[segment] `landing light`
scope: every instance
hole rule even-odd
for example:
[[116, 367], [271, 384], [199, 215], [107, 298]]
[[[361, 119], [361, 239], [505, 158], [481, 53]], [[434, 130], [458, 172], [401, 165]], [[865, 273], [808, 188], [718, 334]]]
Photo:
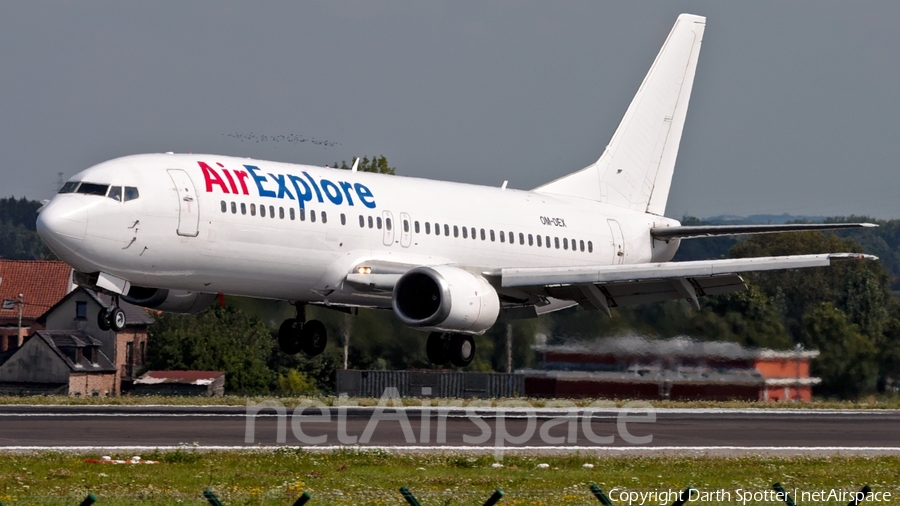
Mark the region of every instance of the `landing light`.
[[359, 266], [357, 269], [358, 274], [371, 274], [372, 270], [371, 267], [363, 266]]

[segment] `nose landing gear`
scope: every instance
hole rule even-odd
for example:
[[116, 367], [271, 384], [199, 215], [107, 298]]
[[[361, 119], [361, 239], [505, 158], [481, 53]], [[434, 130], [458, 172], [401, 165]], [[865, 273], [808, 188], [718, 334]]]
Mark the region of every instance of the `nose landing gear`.
[[323, 352], [327, 344], [327, 331], [323, 323], [317, 320], [305, 321], [305, 309], [303, 305], [297, 304], [297, 318], [286, 319], [279, 328], [278, 337], [279, 348], [286, 354], [295, 354], [301, 351], [310, 356], [317, 356]]

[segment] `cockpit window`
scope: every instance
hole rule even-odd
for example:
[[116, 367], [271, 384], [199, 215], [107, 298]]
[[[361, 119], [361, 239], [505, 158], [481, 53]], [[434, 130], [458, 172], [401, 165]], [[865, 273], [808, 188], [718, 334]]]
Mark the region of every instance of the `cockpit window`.
[[109, 186], [109, 185], [96, 184], [92, 183], [83, 183], [77, 188], [77, 193], [82, 194], [89, 195], [93, 195], [106, 196]]
[[80, 183], [76, 181], [74, 182], [66, 182], [63, 186], [59, 191], [60, 194], [69, 193], [74, 193]]
[[130, 187], [126, 186], [124, 189], [124, 201], [128, 201], [133, 200], [139, 198], [139, 193], [137, 187]]
[[122, 186], [111, 186], [107, 195], [107, 197], [116, 201], [122, 201]]

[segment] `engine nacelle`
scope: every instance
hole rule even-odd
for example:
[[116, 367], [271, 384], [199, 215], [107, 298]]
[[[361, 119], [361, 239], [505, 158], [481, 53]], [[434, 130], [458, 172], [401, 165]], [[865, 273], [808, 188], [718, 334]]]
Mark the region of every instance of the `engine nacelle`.
[[394, 286], [392, 302], [393, 309], [398, 318], [406, 325], [424, 330], [476, 334], [481, 334], [491, 327], [497, 320], [500, 309], [499, 298], [496, 291], [484, 278], [459, 268], [448, 266], [415, 267], [403, 275]]
[[125, 301], [138, 306], [170, 312], [195, 314], [205, 310], [216, 299], [216, 294], [176, 290], [171, 290], [131, 286], [128, 294], [121, 297]]

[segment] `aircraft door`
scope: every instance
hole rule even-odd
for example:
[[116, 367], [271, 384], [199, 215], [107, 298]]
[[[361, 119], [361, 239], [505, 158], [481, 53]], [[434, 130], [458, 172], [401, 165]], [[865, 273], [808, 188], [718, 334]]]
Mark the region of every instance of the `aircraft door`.
[[404, 213], [400, 213], [400, 239], [401, 246], [405, 248], [410, 246], [411, 242], [411, 219], [407, 213], [403, 212]]
[[385, 210], [382, 214], [384, 224], [383, 233], [384, 231], [383, 240], [383, 244], [386, 246], [391, 246], [394, 241], [394, 230], [395, 224], [393, 221], [393, 216], [391, 212]]
[[199, 233], [199, 204], [194, 186], [189, 176], [184, 170], [178, 169], [169, 169], [168, 172], [174, 184], [179, 204], [179, 218], [177, 232], [178, 235], [189, 237], [196, 237]]
[[619, 223], [613, 219], [608, 219], [608, 223], [611, 233], [613, 250], [612, 265], [623, 264], [625, 257], [623, 232]]

